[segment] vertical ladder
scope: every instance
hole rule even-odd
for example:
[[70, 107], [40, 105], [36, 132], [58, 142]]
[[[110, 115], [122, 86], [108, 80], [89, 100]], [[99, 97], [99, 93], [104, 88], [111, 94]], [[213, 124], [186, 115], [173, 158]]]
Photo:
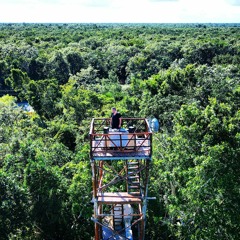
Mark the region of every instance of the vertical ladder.
[[127, 187], [128, 193], [134, 195], [141, 195], [140, 177], [139, 166], [139, 161], [135, 160], [131, 160], [133, 161], [127, 161], [127, 172], [128, 176]]

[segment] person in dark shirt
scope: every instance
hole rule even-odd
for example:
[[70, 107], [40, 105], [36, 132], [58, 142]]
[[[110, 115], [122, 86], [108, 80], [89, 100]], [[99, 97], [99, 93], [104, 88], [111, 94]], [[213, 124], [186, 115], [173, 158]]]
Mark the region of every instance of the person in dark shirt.
[[120, 129], [121, 127], [122, 121], [122, 117], [120, 113], [116, 111], [118, 110], [116, 108], [112, 108], [112, 112], [110, 122], [110, 126], [111, 124], [112, 129]]

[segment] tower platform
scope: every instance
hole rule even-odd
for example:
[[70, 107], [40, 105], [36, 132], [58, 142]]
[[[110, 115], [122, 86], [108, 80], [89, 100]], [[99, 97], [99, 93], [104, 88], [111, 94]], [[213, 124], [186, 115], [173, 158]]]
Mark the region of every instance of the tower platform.
[[[89, 134], [90, 138], [90, 156], [91, 160], [115, 160], [146, 159], [151, 159], [152, 153], [152, 132], [146, 119], [142, 118], [122, 118], [122, 128], [118, 130], [109, 128], [110, 120], [102, 118], [96, 118], [92, 120]], [[107, 133], [103, 131], [108, 130]]]
[[129, 203], [130, 204], [137, 203], [141, 203], [142, 200], [140, 196], [133, 195], [126, 192], [119, 192], [115, 193], [111, 192], [106, 192], [104, 193], [100, 193], [97, 195], [99, 204], [100, 203], [111, 204], [119, 204], [117, 203], [125, 204]]

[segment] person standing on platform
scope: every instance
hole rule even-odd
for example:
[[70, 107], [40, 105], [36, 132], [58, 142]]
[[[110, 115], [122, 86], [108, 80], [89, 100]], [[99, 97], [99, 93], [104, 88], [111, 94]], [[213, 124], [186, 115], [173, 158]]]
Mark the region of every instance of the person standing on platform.
[[110, 120], [110, 124], [112, 129], [120, 129], [122, 124], [122, 117], [120, 113], [116, 111], [118, 110], [114, 107], [112, 109], [111, 119]]

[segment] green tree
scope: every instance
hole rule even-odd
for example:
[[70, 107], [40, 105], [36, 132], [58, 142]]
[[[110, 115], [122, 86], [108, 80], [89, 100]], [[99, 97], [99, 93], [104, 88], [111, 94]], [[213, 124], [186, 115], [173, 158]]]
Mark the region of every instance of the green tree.
[[27, 236], [25, 235], [31, 226], [30, 216], [29, 212], [31, 207], [29, 195], [26, 188], [23, 187], [23, 185], [19, 184], [13, 176], [9, 173], [3, 172], [0, 168], [0, 233], [2, 239], [8, 239], [10, 236], [10, 234], [16, 234], [23, 238]]
[[32, 59], [29, 64], [29, 66], [28, 75], [30, 79], [35, 80], [45, 79], [47, 76], [47, 74], [45, 72], [45, 68], [44, 70], [46, 63], [47, 62], [44, 62], [40, 59]]
[[5, 87], [5, 79], [7, 79], [8, 74], [8, 70], [6, 61], [0, 61], [0, 90], [4, 89]]
[[71, 52], [67, 54], [66, 58], [70, 66], [70, 73], [74, 75], [78, 72], [80, 71], [83, 66], [83, 60], [80, 54], [79, 54], [75, 52]]
[[9, 85], [16, 91], [25, 93], [24, 92], [24, 85], [28, 83], [30, 80], [27, 74], [28, 73], [23, 72], [19, 69], [12, 69], [11, 72], [11, 76], [7, 79], [7, 83], [9, 83]]
[[161, 188], [160, 198], [163, 199], [167, 217], [163, 220], [168, 223], [171, 230], [177, 238], [182, 239], [188, 238], [193, 239], [217, 239], [221, 238], [230, 239], [238, 239], [240, 214], [239, 209], [239, 167], [240, 148], [239, 133], [239, 111], [234, 111], [234, 103], [222, 103], [213, 98], [208, 106], [203, 109], [196, 104], [186, 105], [182, 107], [175, 117], [174, 136], [158, 143], [160, 147], [157, 153], [159, 160], [157, 160], [156, 167], [159, 171], [156, 177], [161, 179], [159, 188]]
[[40, 160], [37, 162], [31, 162], [28, 166], [26, 170], [26, 184], [29, 189], [31, 195], [32, 207], [31, 216], [33, 220], [33, 224], [41, 239], [42, 238], [53, 239], [57, 239], [64, 238], [65, 235], [68, 235], [66, 229], [68, 225], [67, 221], [66, 206], [65, 204], [67, 200], [67, 187], [65, 183], [63, 178], [61, 177], [59, 169], [47, 166], [45, 162]]
[[60, 109], [58, 108], [57, 104], [61, 96], [60, 88], [56, 79], [47, 79], [46, 80], [42, 80], [36, 81], [30, 80], [24, 87], [26, 92], [22, 93], [24, 97], [39, 115], [48, 119], [52, 119], [53, 118], [60, 113]]
[[69, 67], [63, 56], [64, 55], [60, 52], [57, 52], [52, 60], [51, 59], [50, 65], [51, 69], [51, 73], [50, 74], [51, 78], [56, 78], [58, 81], [60, 85], [66, 84], [69, 78]]

